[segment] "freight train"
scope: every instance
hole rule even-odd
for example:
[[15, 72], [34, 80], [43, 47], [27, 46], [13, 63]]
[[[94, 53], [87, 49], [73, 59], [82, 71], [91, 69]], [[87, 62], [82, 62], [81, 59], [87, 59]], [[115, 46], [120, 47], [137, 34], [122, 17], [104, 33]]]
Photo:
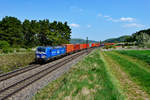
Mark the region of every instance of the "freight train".
[[99, 47], [100, 45], [100, 43], [93, 43], [91, 44], [65, 44], [61, 46], [41, 46], [37, 47], [35, 55], [35, 60], [37, 63], [46, 62], [52, 59], [53, 59], [67, 55], [83, 50], [90, 48]]

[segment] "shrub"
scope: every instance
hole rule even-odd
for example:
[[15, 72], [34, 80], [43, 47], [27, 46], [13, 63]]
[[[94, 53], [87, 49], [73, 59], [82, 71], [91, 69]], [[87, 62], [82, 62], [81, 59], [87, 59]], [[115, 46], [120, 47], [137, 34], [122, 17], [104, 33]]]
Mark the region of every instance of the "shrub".
[[1, 50], [0, 48], [0, 54], [4, 53], [3, 52], [2, 48]]
[[13, 51], [13, 49], [9, 47], [4, 48], [2, 49], [3, 53], [12, 53]]
[[6, 48], [10, 47], [10, 44], [6, 41], [0, 41], [0, 49]]
[[150, 48], [150, 44], [146, 44], [144, 45], [148, 48]]

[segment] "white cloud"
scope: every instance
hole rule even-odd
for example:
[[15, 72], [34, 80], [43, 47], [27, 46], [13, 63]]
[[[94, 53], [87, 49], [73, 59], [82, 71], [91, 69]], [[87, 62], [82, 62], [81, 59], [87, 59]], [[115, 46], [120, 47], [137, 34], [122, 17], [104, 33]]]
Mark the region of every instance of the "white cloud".
[[87, 28], [91, 28], [91, 25], [87, 25]]
[[107, 19], [108, 21], [117, 22], [132, 22], [136, 19], [135, 18], [127, 17], [122, 17], [118, 19], [115, 19], [111, 17], [108, 17]]
[[135, 18], [127, 17], [122, 17], [121, 16], [120, 21], [129, 22], [131, 22], [135, 20]]
[[98, 15], [99, 17], [103, 17], [106, 18], [107, 21], [118, 22], [132, 22], [136, 20], [135, 18], [129, 17], [123, 17], [116, 19], [110, 16], [101, 14], [100, 12]]
[[79, 24], [71, 23], [73, 24], [69, 24], [69, 26], [76, 28], [79, 28], [81, 26]]
[[124, 27], [128, 27], [126, 28], [134, 27], [139, 28], [144, 27], [146, 26], [142, 24], [132, 23], [130, 24], [126, 24], [122, 26]]

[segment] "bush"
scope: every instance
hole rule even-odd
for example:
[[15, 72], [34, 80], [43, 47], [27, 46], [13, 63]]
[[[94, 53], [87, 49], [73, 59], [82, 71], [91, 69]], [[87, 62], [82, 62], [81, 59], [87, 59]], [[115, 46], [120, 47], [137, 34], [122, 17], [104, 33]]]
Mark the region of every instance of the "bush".
[[0, 54], [4, 53], [3, 52], [2, 48], [1, 50], [0, 48]]
[[0, 49], [6, 48], [10, 47], [10, 44], [6, 41], [0, 41]]
[[150, 44], [146, 44], [144, 45], [148, 48], [150, 48]]
[[12, 53], [13, 51], [13, 49], [8, 47], [2, 49], [3, 53]]

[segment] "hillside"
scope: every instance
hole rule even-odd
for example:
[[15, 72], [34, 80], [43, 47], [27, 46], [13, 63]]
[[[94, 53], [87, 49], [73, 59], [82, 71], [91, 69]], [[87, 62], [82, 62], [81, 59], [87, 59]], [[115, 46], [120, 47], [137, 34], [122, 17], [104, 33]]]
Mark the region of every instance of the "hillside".
[[112, 43], [116, 42], [114, 43], [119, 42], [124, 42], [127, 38], [131, 37], [128, 35], [124, 35], [126, 36], [122, 36], [117, 38], [111, 38], [104, 41], [103, 42], [111, 43], [114, 42]]
[[145, 29], [147, 30], [142, 30], [133, 34], [132, 35], [131, 39], [130, 40], [138, 43], [139, 44], [150, 44], [150, 29]]
[[[70, 41], [70, 43], [75, 44], [80, 43], [78, 44], [86, 43], [86, 40], [77, 38], [72, 38]], [[89, 40], [88, 43], [95, 43], [99, 41]]]

